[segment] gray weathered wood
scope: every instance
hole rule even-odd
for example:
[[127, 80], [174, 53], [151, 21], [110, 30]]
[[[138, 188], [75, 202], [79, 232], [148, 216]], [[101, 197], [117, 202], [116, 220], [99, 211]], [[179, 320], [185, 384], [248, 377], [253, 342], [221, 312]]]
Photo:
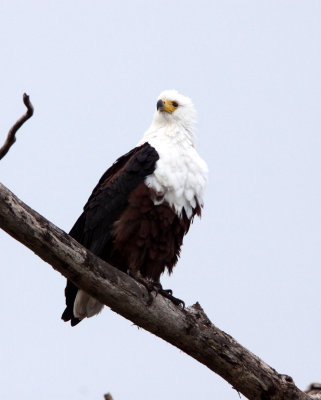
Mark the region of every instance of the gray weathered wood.
[[146, 289], [140, 284], [130, 277], [99, 259], [58, 228], [22, 202], [4, 186], [0, 183], [0, 227], [13, 237], [25, 245], [67, 278], [72, 280], [76, 285], [90, 294], [119, 314], [130, 320], [136, 324], [172, 344], [191, 356], [225, 379], [238, 391], [251, 400], [298, 400], [311, 399], [308, 395], [299, 390], [294, 384], [291, 378], [280, 374], [238, 343], [229, 335], [214, 326], [198, 303], [184, 310], [175, 306], [171, 302], [159, 295], [155, 299], [151, 306], [147, 306], [148, 296]]

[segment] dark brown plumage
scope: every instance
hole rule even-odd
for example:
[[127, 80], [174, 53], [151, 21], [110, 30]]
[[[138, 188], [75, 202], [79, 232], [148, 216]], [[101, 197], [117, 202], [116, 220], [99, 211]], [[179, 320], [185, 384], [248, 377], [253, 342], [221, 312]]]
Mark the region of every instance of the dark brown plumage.
[[[190, 226], [191, 220], [187, 218], [184, 209], [180, 219], [172, 208], [165, 202], [155, 207], [153, 200], [157, 195], [142, 182], [130, 195], [128, 201], [128, 205], [120, 217], [115, 223], [113, 229], [114, 242], [112, 251], [108, 260], [112, 265], [116, 265], [123, 270], [129, 270], [135, 274], [138, 270], [143, 276], [158, 282], [161, 274], [167, 269], [170, 274], [178, 259], [184, 235], [188, 232]], [[201, 213], [201, 209], [198, 205], [193, 211], [193, 215]], [[106, 254], [106, 261], [108, 257]]]

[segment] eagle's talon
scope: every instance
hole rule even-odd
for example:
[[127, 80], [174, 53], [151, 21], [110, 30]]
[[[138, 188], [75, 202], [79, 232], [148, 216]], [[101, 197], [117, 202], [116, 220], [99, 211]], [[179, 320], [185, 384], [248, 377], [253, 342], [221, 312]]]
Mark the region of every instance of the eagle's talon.
[[164, 292], [171, 296], [173, 295], [173, 291], [170, 289], [162, 289], [163, 291]]
[[151, 282], [151, 289], [153, 292], [154, 290], [156, 294], [155, 298], [158, 294], [162, 289], [162, 285], [160, 283], [156, 282]]
[[173, 291], [170, 289], [163, 289], [161, 284], [158, 282], [152, 282], [146, 279], [129, 272], [129, 275], [132, 277], [140, 283], [144, 285], [147, 290], [149, 298], [148, 298], [147, 302], [147, 306], [151, 306], [153, 302], [154, 298], [151, 292], [155, 292], [155, 298], [159, 294], [173, 302], [176, 306], [182, 306], [183, 310], [185, 308], [185, 304], [183, 300], [177, 298], [172, 295]]
[[180, 306], [181, 305], [183, 309], [185, 309], [185, 305], [184, 301], [180, 299], [173, 296], [172, 294], [172, 290], [163, 290], [163, 289], [158, 292], [160, 293], [166, 298], [173, 302], [176, 306]]
[[166, 293], [170, 295], [171, 297], [173, 293], [174, 292], [170, 289], [163, 289], [162, 285], [161, 284], [161, 283], [154, 281], [152, 283], [153, 288], [157, 294], [160, 293]]

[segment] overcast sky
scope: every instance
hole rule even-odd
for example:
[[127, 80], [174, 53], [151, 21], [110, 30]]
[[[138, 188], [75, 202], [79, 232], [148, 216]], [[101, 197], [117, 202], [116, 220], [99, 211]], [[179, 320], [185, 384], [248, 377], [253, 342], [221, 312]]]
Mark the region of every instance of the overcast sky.
[[[18, 133], [17, 142], [0, 164], [0, 180], [26, 203], [64, 230], [69, 231], [100, 176], [115, 159], [135, 146], [152, 120], [158, 94], [165, 89], [176, 89], [192, 98], [198, 111], [197, 148], [209, 165], [210, 175], [202, 220], [194, 223], [185, 241], [181, 258], [171, 277], [164, 276], [161, 282], [189, 305], [199, 301], [213, 322], [281, 373], [291, 375], [298, 386], [304, 389], [311, 381], [321, 381], [321, 254], [320, 117], [321, 95], [321, 2], [309, 0], [243, 1], [26, 1], [1, 0], [0, 9], [1, 94], [0, 103], [0, 141], [3, 142], [9, 128], [24, 111], [22, 95], [26, 90], [35, 106], [35, 114]], [[0, 338], [0, 398], [14, 400], [99, 400], [109, 390], [116, 400], [210, 399], [237, 400], [239, 395], [222, 379], [177, 349], [146, 332], [106, 308], [101, 314], [72, 328], [59, 319], [63, 310], [65, 279], [26, 248], [0, 231], [0, 298], [2, 312]]]

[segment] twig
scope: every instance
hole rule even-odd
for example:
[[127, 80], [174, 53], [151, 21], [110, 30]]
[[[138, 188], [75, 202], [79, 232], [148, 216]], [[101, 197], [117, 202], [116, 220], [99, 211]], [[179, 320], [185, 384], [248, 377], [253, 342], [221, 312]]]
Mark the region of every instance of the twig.
[[27, 109], [26, 113], [18, 119], [16, 123], [12, 126], [8, 133], [6, 140], [3, 145], [0, 149], [0, 160], [5, 156], [13, 144], [15, 143], [16, 139], [15, 135], [16, 133], [19, 129], [33, 114], [34, 110], [33, 106], [30, 101], [29, 97], [25, 92], [23, 95], [23, 101]]

